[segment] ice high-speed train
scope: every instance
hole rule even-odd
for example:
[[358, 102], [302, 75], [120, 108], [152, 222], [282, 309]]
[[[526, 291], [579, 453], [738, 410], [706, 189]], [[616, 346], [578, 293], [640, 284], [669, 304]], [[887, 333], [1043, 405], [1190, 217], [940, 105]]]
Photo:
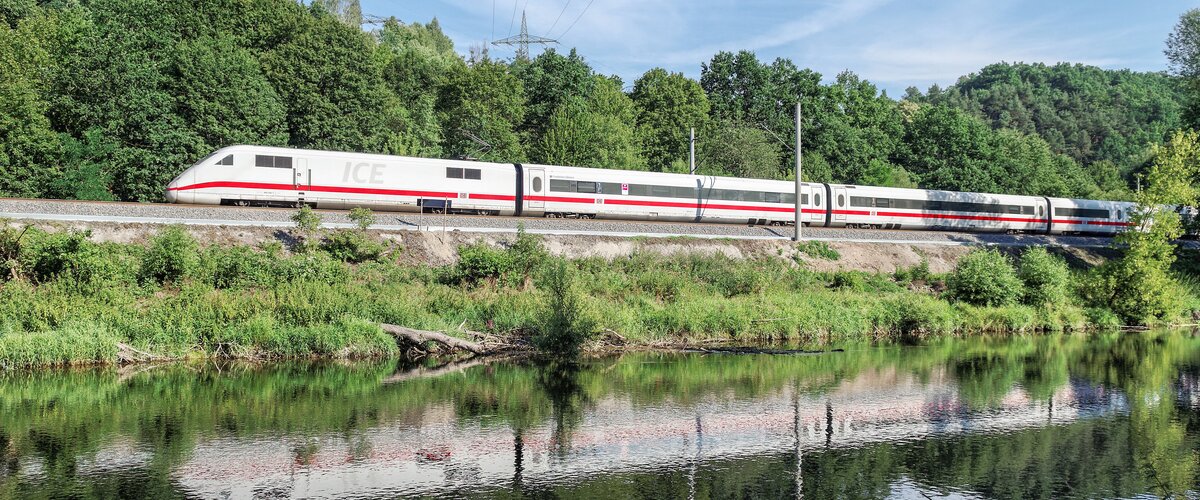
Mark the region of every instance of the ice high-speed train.
[[[223, 148], [187, 169], [170, 183], [165, 194], [171, 203], [259, 206], [296, 206], [300, 204], [336, 209], [367, 207], [377, 210], [517, 216], [652, 220], [779, 225], [794, 224], [795, 182], [531, 164], [448, 160], [240, 145]], [[1128, 226], [1133, 203], [1091, 200], [814, 183], [804, 183], [801, 190], [802, 222], [806, 226], [1050, 233], [1114, 233]]]

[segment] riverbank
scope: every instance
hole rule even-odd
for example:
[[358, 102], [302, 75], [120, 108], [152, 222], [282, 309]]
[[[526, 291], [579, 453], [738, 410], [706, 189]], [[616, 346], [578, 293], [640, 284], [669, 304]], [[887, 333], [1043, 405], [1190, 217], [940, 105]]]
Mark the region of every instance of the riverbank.
[[[1120, 327], [1119, 319], [1104, 307], [1083, 302], [1078, 292], [1070, 290], [1066, 300], [1044, 306], [1010, 305], [989, 308], [948, 300], [944, 275], [925, 262], [888, 272], [828, 271], [810, 262], [838, 262], [842, 257], [836, 248], [814, 243], [790, 247], [791, 257], [762, 255], [738, 259], [719, 252], [665, 254], [638, 250], [623, 256], [567, 259], [551, 254], [538, 239], [528, 235], [509, 236], [498, 245], [486, 243], [461, 246], [455, 258], [440, 266], [413, 259], [411, 251], [367, 232], [352, 230], [290, 238], [292, 251], [280, 244], [203, 244], [183, 228], [168, 228], [146, 243], [94, 242], [87, 233], [8, 226], [0, 240], [0, 364], [7, 367], [117, 362], [131, 358], [121, 345], [134, 349], [133, 359], [178, 359], [188, 357], [276, 358], [333, 357], [333, 358], [398, 357], [404, 355], [395, 338], [379, 328], [380, 322], [467, 337], [469, 339], [525, 346], [540, 336], [564, 329], [596, 334], [584, 349], [784, 342], [816, 346], [857, 342], [901, 341], [982, 333], [1026, 333]], [[548, 278], [565, 270], [572, 277], [565, 283]], [[1187, 309], [1198, 308], [1194, 292], [1188, 292]], [[471, 339], [467, 332], [479, 332], [485, 339]]]

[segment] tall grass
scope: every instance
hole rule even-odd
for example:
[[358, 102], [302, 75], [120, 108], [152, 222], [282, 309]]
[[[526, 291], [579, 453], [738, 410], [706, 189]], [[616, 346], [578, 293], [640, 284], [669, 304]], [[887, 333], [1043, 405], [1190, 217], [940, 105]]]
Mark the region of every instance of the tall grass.
[[[476, 245], [461, 248], [458, 263], [436, 268], [372, 259], [353, 265], [320, 250], [289, 254], [274, 246], [202, 247], [182, 230], [170, 227], [147, 247], [129, 244], [98, 244], [85, 237], [31, 231], [21, 237], [19, 257], [7, 276], [0, 277], [0, 365], [23, 366], [114, 361], [117, 341], [163, 356], [330, 357], [398, 356], [394, 342], [376, 326], [382, 322], [453, 333], [464, 329], [539, 339], [539, 346], [572, 352], [596, 331], [613, 330], [635, 343], [678, 343], [703, 341], [834, 343], [913, 340], [982, 333], [1059, 331], [1120, 324], [1114, 314], [1101, 307], [1085, 308], [1074, 292], [1050, 305], [974, 305], [949, 300], [929, 284], [941, 281], [924, 266], [893, 274], [815, 272], [781, 259], [739, 260], [717, 255], [686, 254], [667, 257], [644, 252], [611, 259], [566, 260], [548, 255], [536, 238], [521, 233], [507, 248]], [[58, 263], [40, 260], [50, 247], [58, 250]], [[1199, 288], [1190, 281], [1192, 304]]]

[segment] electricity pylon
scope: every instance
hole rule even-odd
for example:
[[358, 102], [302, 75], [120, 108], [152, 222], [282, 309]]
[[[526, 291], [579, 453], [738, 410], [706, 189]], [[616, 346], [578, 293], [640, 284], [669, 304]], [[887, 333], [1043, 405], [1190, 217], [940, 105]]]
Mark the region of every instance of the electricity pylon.
[[508, 45], [517, 47], [516, 58], [519, 59], [528, 60], [529, 56], [528, 48], [530, 44], [541, 44], [545, 45], [552, 44], [558, 44], [557, 40], [539, 36], [529, 36], [526, 20], [525, 12], [523, 10], [520, 33], [517, 35], [498, 40], [492, 42], [493, 45]]

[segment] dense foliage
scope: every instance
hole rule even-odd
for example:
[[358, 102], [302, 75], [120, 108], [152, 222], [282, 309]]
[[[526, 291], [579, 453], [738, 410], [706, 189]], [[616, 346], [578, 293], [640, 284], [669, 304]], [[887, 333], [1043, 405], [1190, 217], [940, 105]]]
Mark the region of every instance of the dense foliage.
[[[942, 91], [933, 88], [921, 102], [950, 105], [987, 121], [994, 128], [1010, 129], [1042, 138], [1053, 152], [1065, 155], [1084, 165], [1094, 165], [1094, 176], [1104, 174], [1103, 169], [1114, 167], [1126, 174], [1142, 166], [1147, 159], [1147, 145], [1162, 142], [1168, 134], [1180, 127], [1183, 101], [1178, 82], [1165, 74], [1102, 70], [1096, 67], [1063, 63], [1055, 65], [1002, 63], [988, 66], [978, 72], [961, 78], [958, 83]], [[1096, 179], [1104, 190], [1120, 189], [1122, 185], [1110, 179]]]
[[[810, 180], [945, 189], [1086, 197], [1126, 198], [1149, 148], [1182, 122], [1183, 94], [1173, 77], [1072, 65], [997, 64], [967, 77], [948, 89], [912, 90], [899, 102], [848, 70], [829, 79], [786, 59], [760, 61], [753, 52], [720, 52], [702, 65], [698, 81], [654, 67], [631, 83], [597, 73], [579, 53], [549, 50], [531, 59], [500, 61], [477, 49], [462, 57], [435, 19], [429, 23], [390, 21], [364, 33], [359, 2], [351, 0], [294, 0], [163, 2], [144, 0], [83, 0], [68, 3], [21, 0], [0, 6], [0, 195], [157, 201], [167, 180], [218, 147], [245, 143], [439, 157], [460, 157], [676, 172], [686, 171], [688, 129], [696, 128], [698, 165], [703, 174], [786, 179], [795, 163], [793, 107], [798, 98], [804, 106], [805, 174]], [[1189, 30], [1171, 38], [1181, 76], [1189, 75]]]

